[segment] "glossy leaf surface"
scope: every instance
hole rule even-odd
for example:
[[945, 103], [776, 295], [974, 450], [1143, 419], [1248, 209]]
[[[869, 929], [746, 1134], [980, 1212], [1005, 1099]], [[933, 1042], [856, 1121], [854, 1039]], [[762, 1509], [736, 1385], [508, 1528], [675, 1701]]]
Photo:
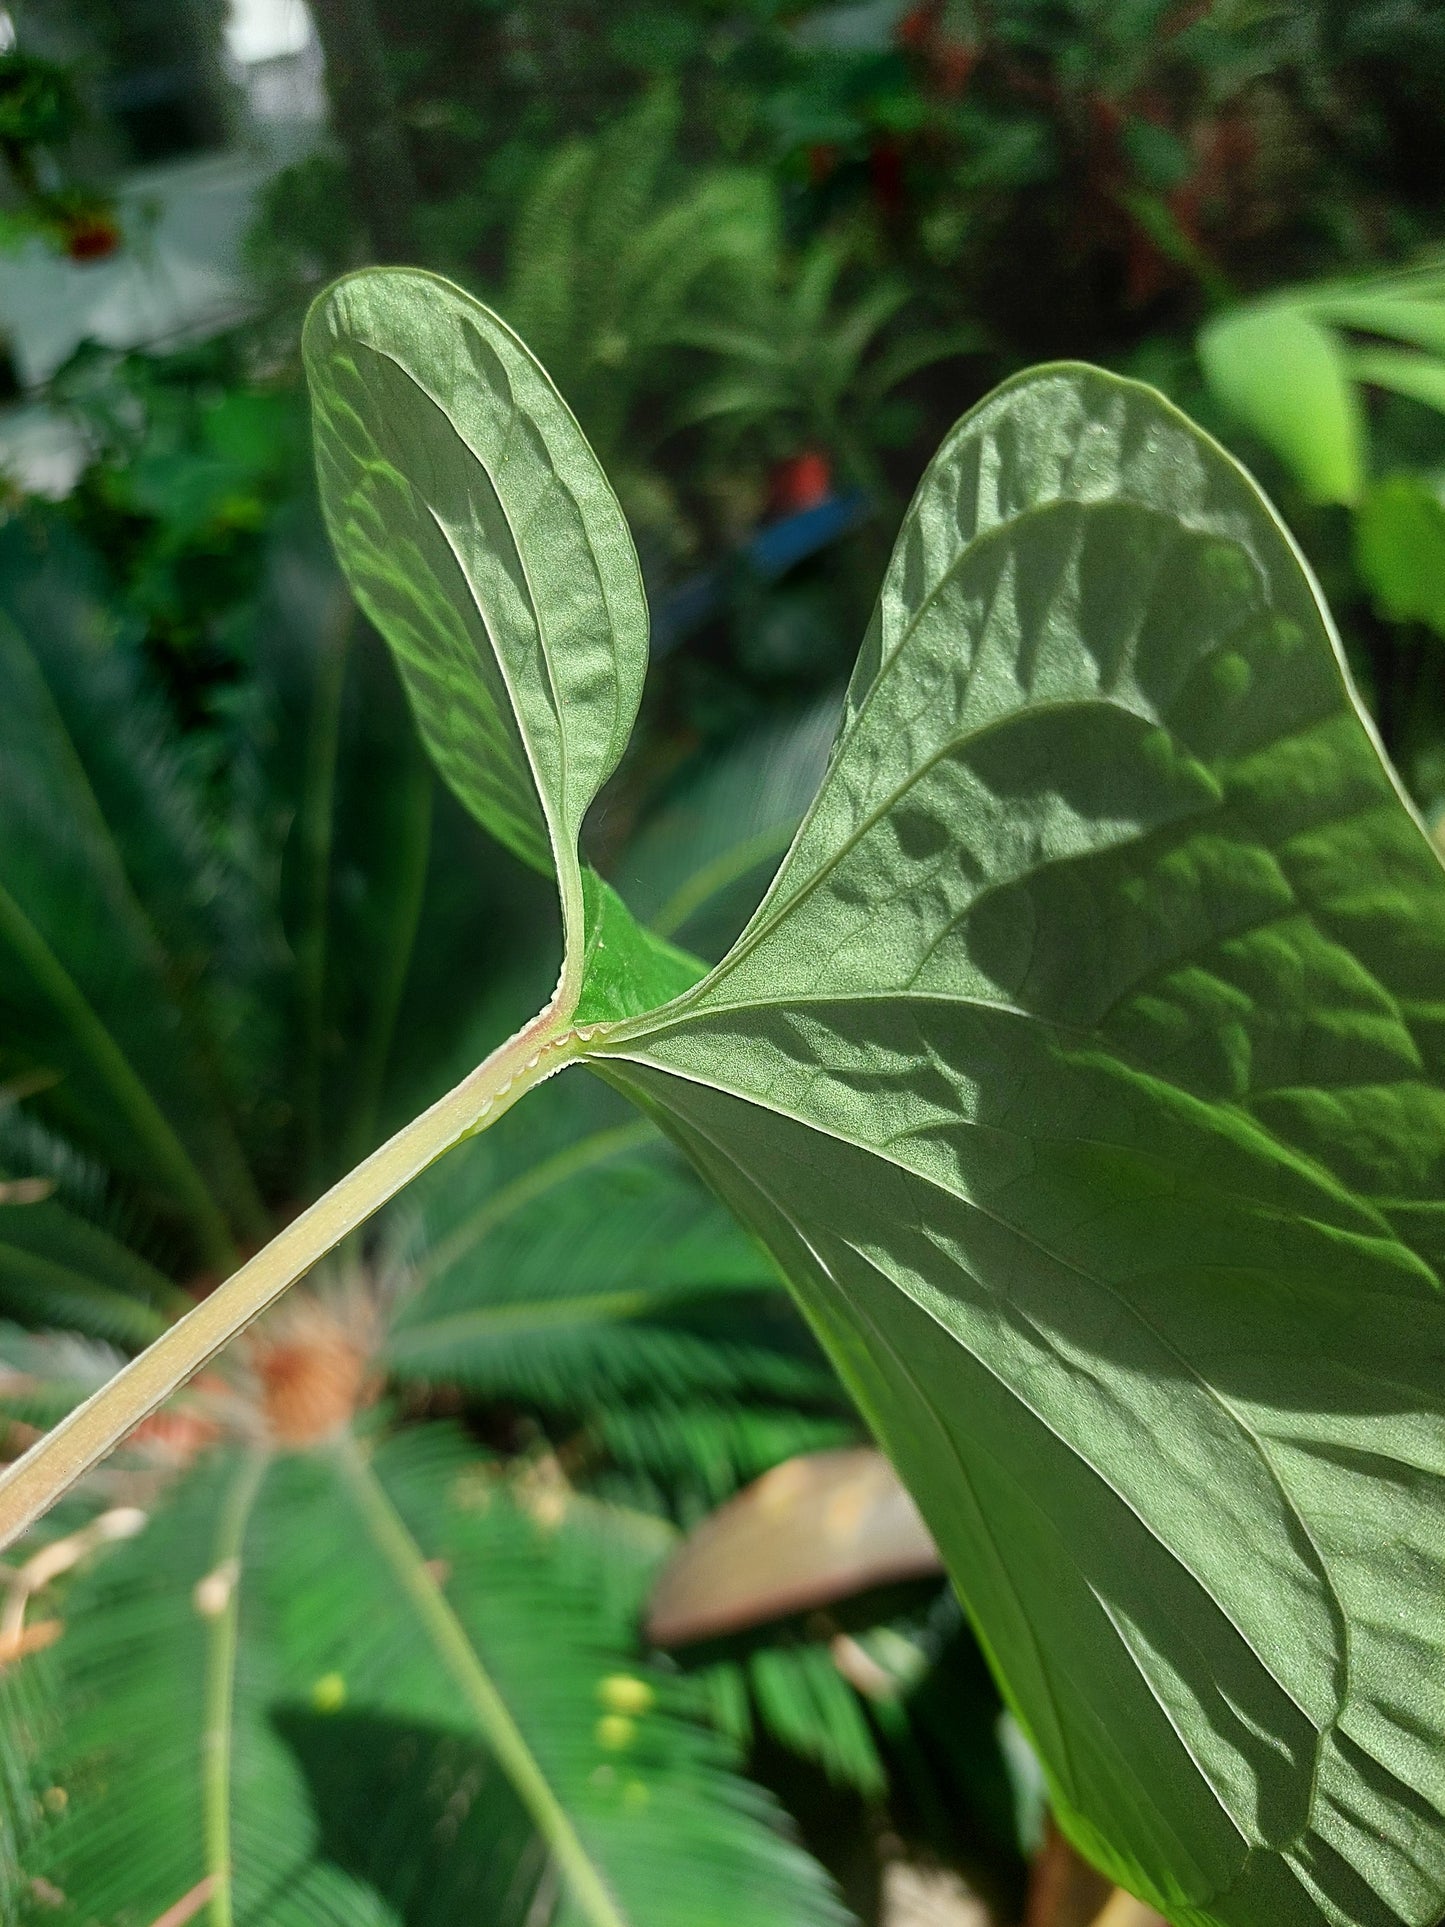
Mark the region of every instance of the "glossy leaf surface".
[[1438, 860], [1400, 795], [1347, 684], [1330, 624], [1296, 551], [1248, 476], [1150, 390], [1064, 366], [1019, 378], [964, 419], [936, 458], [905, 521], [822, 787], [765, 901], [728, 958], [692, 992], [592, 1045], [597, 1067], [662, 1122], [769, 1245], [921, 1506], [1078, 1841], [1182, 1927], [1432, 1926], [1445, 1906], [1445, 1683], [1438, 1661], [1445, 1583], [1445, 1306], [1441, 1306], [1445, 893]]

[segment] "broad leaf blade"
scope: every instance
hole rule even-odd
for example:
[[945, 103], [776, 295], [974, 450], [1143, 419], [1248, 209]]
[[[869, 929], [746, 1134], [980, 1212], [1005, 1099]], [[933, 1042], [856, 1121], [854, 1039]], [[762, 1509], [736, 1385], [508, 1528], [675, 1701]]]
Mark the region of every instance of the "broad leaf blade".
[[1445, 1906], [1445, 1686], [1438, 1663], [1445, 1534], [1445, 1434], [1441, 1412], [1445, 1000], [1445, 894], [1437, 858], [1400, 795], [1348, 685], [1329, 620], [1289, 538], [1244, 472], [1148, 389], [1066, 366], [1020, 378], [981, 406], [946, 441], [906, 518], [823, 787], [763, 905], [729, 957], [693, 993], [596, 1043], [598, 1067], [669, 1129], [771, 1248], [922, 1507], [1077, 1840], [1181, 1926], [1431, 1927]]
[[424, 737], [447, 783], [486, 827], [535, 868], [557, 867], [571, 938], [582, 937], [576, 842], [583, 815], [626, 746], [637, 709], [647, 654], [647, 615], [635, 553], [617, 501], [568, 408], [529, 352], [503, 323], [459, 289], [420, 270], [367, 270], [335, 284], [313, 306], [305, 331], [322, 497], [333, 542], [358, 599], [395, 652]]

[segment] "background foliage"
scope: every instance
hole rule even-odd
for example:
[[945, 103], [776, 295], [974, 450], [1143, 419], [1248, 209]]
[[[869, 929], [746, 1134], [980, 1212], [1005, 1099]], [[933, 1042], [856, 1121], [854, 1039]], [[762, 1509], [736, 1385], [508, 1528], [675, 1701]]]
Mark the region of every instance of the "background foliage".
[[[555, 944], [549, 891], [496, 856], [431, 778], [376, 638], [343, 596], [318, 528], [297, 348], [302, 304], [327, 273], [399, 256], [453, 275], [507, 314], [550, 367], [621, 489], [656, 615], [643, 727], [586, 826], [589, 857], [662, 932], [713, 958], [741, 925], [816, 783], [847, 670], [902, 509], [943, 429], [1000, 379], [1040, 357], [1085, 356], [1159, 384], [1258, 470], [1322, 580], [1386, 744], [1430, 821], [1444, 810], [1445, 297], [1441, 276], [1445, 22], [1430, 6], [1009, 0], [809, 9], [703, 0], [681, 7], [329, 0], [314, 13], [333, 63], [332, 142], [275, 179], [249, 244], [257, 306], [243, 329], [179, 347], [79, 350], [47, 389], [89, 450], [77, 487], [56, 503], [7, 487], [0, 541], [0, 1401], [16, 1447], [545, 996]], [[734, 1915], [877, 1919], [889, 1865], [963, 1864], [1004, 1921], [1018, 1920], [1038, 1819], [1032, 1784], [973, 1645], [935, 1589], [764, 1630], [726, 1650], [658, 1660], [638, 1629], [649, 1578], [682, 1527], [790, 1453], [857, 1438], [858, 1425], [756, 1254], [642, 1129], [573, 1090], [449, 1162], [319, 1280], [301, 1330], [262, 1335], [52, 1523], [39, 1552], [130, 1508], [150, 1521], [135, 1538], [95, 1539], [0, 1632], [0, 1890], [12, 1906], [147, 1923], [213, 1871], [222, 1798], [200, 1772], [219, 1626], [232, 1628], [235, 1918], [276, 1919], [265, 1882], [282, 1874], [319, 1919], [414, 1922], [483, 1903], [502, 1921], [549, 1903], [535, 1821], [440, 1675], [395, 1660], [397, 1573], [375, 1546], [323, 1571], [309, 1524], [341, 1499], [353, 1442], [452, 1607], [580, 1832], [632, 1825], [639, 1879], [670, 1883], [685, 1852], [738, 1869]], [[0, 147], [14, 179], [15, 233], [90, 248], [111, 204], [82, 147], [114, 36], [70, 69], [30, 58], [20, 8], [18, 52], [0, 56]], [[268, 1459], [242, 1534], [254, 1581], [207, 1619], [194, 1590], [226, 1565], [209, 1533], [258, 1451]], [[142, 1773], [95, 1710], [96, 1681], [119, 1679], [155, 1749]], [[360, 1759], [372, 1761], [413, 1854], [355, 1832]], [[124, 1892], [99, 1846], [116, 1837], [152, 1843]], [[597, 1695], [612, 1677], [643, 1683], [645, 1718]], [[365, 43], [373, 77], [341, 84], [337, 48]], [[706, 1810], [712, 1835], [670, 1843], [673, 1816]], [[214, 45], [220, 15], [187, 16], [187, 44]], [[600, 1721], [640, 1722], [610, 1751]]]

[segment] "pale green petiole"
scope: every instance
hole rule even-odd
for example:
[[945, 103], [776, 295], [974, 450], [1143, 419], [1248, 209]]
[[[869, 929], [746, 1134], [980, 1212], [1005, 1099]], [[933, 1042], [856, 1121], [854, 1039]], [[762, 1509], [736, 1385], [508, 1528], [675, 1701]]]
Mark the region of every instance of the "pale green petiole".
[[519, 1097], [572, 1061], [582, 1040], [563, 1013], [560, 995], [459, 1084], [393, 1136], [301, 1214], [257, 1254], [0, 1475], [0, 1548], [12, 1543], [69, 1488], [314, 1265], [447, 1150], [496, 1121]]

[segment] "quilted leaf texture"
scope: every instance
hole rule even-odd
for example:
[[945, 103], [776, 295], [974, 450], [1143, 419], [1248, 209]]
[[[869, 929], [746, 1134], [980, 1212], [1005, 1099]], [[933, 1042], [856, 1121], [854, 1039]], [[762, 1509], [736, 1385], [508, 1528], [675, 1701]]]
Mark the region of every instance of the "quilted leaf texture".
[[1093, 370], [1060, 365], [1019, 377], [962, 421], [929, 469], [902, 529], [822, 787], [761, 907], [725, 962], [662, 1010], [615, 1025], [590, 1046], [593, 1064], [658, 1119], [780, 1259], [802, 1304], [917, 1498], [1077, 1841], [1181, 1927], [1431, 1927], [1445, 1909], [1445, 1422], [1445, 1315], [1436, 1268], [1445, 1252], [1445, 891], [1437, 858], [1379, 754], [1312, 578], [1248, 475], [1153, 392]]

